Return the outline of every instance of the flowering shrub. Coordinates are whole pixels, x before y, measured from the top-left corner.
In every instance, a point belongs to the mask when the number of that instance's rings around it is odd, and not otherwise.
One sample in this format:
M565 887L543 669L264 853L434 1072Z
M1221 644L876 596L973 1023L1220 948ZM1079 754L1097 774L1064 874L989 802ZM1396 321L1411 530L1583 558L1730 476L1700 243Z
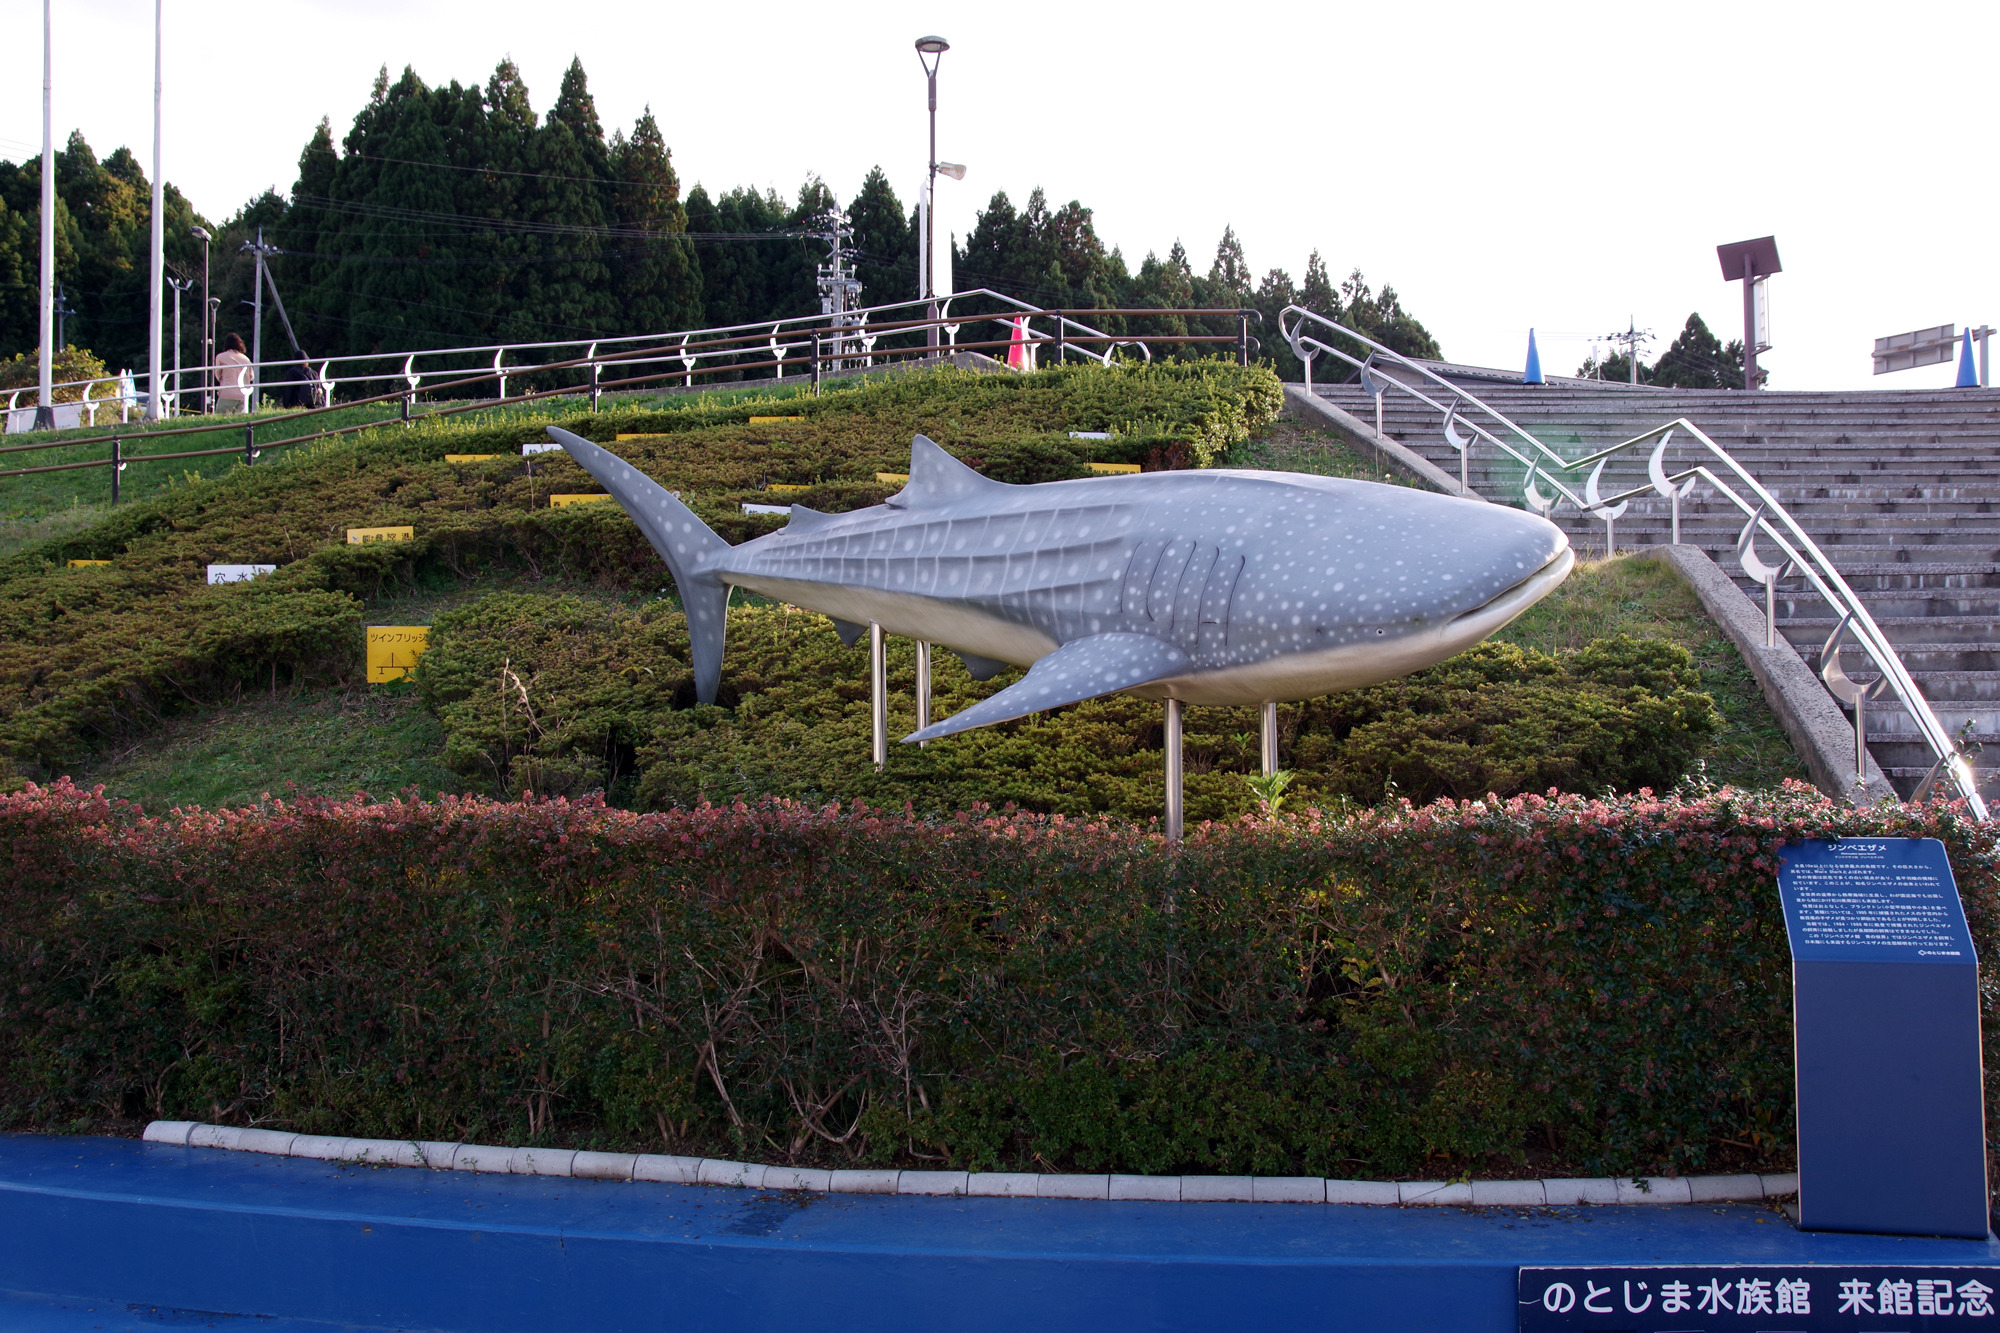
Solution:
M976 811L945 819L777 802L640 815L566 800L303 801L154 817L66 783L0 796L8 892L0 907L0 1105L14 1127L154 1115L376 1136L664 1148L786 1160L1058 1169L1431 1176L1510 1169L1624 1174L1787 1166L1792 1122L1788 958L1773 883L1778 848L1807 836L1937 836L1947 844L1980 948L1995 946L1995 833L1947 806L1842 810L1796 784L1776 794L1476 801L1203 825L1177 850L1140 825Z

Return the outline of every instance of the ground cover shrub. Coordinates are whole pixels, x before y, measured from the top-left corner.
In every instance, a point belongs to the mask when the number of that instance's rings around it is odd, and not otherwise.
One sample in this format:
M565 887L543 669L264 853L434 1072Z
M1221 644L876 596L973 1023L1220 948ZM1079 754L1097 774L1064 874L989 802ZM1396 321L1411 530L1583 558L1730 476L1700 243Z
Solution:
M824 616L763 604L733 609L719 706L695 706L684 618L664 601L633 609L572 596L499 593L439 618L416 679L448 735L444 762L503 791L571 795L608 787L619 802L653 808L774 795L812 800L851 799L933 813L984 802L1042 812L1146 819L1160 813L1163 732L1159 704L1117 695L914 747L895 744L884 773L872 769L866 649L844 647ZM1281 751L1298 802L1374 801L1394 792L1416 799L1546 790L1615 791L1673 787L1696 766L1718 723L1685 649L1662 640L1619 637L1553 655L1491 642L1404 679L1280 708ZM1233 817L1256 806L1242 775L1258 771L1258 725L1254 708L1189 708L1184 716L1188 811L1193 819ZM976 683L952 653L934 652L933 718L960 711L1020 678L1015 669ZM891 736L914 731L914 644L890 641Z
M776 802L639 815L584 801L270 802L251 809L152 816L65 784L0 796L0 843L12 889L0 903L0 1115L14 1128L184 1118L357 1135L660 1149L822 1163L1436 1178L1462 1174L1644 1174L1788 1167L1792 1127L1789 963L1773 881L1779 847L1807 836L1937 836L1947 844L1979 948L1995 948L1995 831L1944 805L1847 810L1796 784L1774 793L1445 802L1203 825L1178 849L1126 822L972 812L944 818Z
M772 482L810 485L796 500L834 511L878 502L891 488L874 474L906 469L911 436L920 429L997 476L1026 481L1078 474L1108 446L1069 439L1068 430L1124 430L1125 446L1157 462L1224 450L1278 410L1282 394L1269 371L1211 363L1116 370L1066 369L1019 377L947 371L902 375L813 398L747 399L672 407L612 407L601 413L497 414L488 419L387 427L353 440L301 448L209 480L195 477L88 525L0 560L0 754L30 775L46 775L110 740L148 729L174 709L226 697L256 680L338 683L357 672L366 606L388 592L448 584L509 569L565 577L587 586L653 591L668 583L661 563L616 505L550 508L550 493L598 491L595 481L560 453L523 460L517 449L555 420L614 447L677 490L727 539L739 541L776 528L783 520L741 513ZM250 584L205 587L207 563L277 563L278 573ZM345 528L409 524L416 538L391 546L346 546ZM445 454L500 454L489 462L446 464ZM112 560L111 567L69 570L69 559ZM787 421L751 426L760 408Z

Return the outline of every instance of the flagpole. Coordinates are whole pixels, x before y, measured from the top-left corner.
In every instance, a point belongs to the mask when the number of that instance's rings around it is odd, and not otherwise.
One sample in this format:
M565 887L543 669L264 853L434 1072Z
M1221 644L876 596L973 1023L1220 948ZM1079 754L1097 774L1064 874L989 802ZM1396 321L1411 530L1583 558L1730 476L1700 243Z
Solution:
M162 173L162 48L163 0L155 0L155 112L150 246L151 266L149 317L149 384L148 419L157 420L162 416L162 358L161 335L164 309L164 185Z
M40 222L41 226L40 282L39 386L37 428L53 427L52 396L55 255L54 236L54 183L55 165L52 148L52 51L51 0L44 0L44 68Z

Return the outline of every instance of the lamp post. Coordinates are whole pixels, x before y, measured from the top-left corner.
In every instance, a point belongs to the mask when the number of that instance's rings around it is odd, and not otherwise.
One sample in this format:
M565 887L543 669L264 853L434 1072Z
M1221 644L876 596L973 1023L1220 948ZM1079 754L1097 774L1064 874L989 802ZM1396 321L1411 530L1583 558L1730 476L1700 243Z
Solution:
M172 415L179 416L182 410L182 396L184 389L182 365L183 332L182 321L183 297L193 285L193 278L179 279L170 276L165 280L174 292L174 328L171 382Z
M202 410L206 412L212 411L207 392L211 367L213 363L211 305L209 290L209 257L212 234L202 226L197 225L190 228L190 235L203 243L201 362L202 366L200 382Z
M943 53L949 49L949 43L939 35L920 37L914 45L927 76L929 121L929 150L926 182L920 202L923 214L920 238L922 249L919 277L922 297L927 303L927 319L933 321L926 329L926 346L934 348L939 344L940 331L935 322L938 315L932 278L934 246L933 205L932 197L939 168L936 150L937 72Z

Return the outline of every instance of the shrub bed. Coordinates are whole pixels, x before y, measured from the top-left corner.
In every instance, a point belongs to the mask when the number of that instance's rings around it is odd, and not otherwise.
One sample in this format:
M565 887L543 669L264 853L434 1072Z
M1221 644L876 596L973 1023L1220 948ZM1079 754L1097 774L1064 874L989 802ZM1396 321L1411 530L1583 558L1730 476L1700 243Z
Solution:
M337 683L358 674L364 606L387 590L445 586L495 570L558 575L587 585L651 591L668 583L664 567L623 512L609 505L550 508L549 494L601 489L564 454L518 455L552 420L616 448L643 470L679 490L725 538L737 542L781 526L783 519L741 513L771 481L812 487L790 498L833 511L876 503L889 491L874 474L907 468L911 436L922 430L990 474L1014 482L1082 475L1084 462L1114 452L1159 468L1217 456L1276 413L1283 395L1269 370L1210 363L1115 370L1067 369L1020 377L948 371L906 375L814 398L639 409L385 427L356 440L301 449L205 482L198 477L71 534L0 560L0 756L46 775L106 741L149 729L166 712L279 676L287 682ZM205 587L206 563L277 563L277 573L247 584ZM346 527L411 525L415 539L390 546L345 546ZM1121 430L1111 444L1069 439L1068 430ZM445 454L500 454L490 461L452 465ZM67 569L68 559L112 560L108 568ZM783 423L749 423L760 412L785 416Z
M1202 826L1177 850L1131 824L974 812L945 819L780 803L636 815L585 802L290 803L153 817L65 784L0 797L10 890L0 906L0 1103L11 1126L71 1126L154 1115L376 1136L659 1148L775 1160L1102 1171L1306 1173L1353 1177L1709 1171L1787 1167L1792 1123L1789 965L1773 883L1777 849L1801 836L1916 835L1946 841L1981 950L1995 947L1995 832L1944 806L1847 811L1796 785L1772 794L1453 802Z
M933 814L982 801L1045 813L1146 818L1160 812L1163 737L1158 703L1118 695L915 747L896 744L883 774L865 762L870 736L866 648L845 649L824 616L758 605L731 611L721 707L695 707L684 618L665 603L633 609L575 596L498 593L438 618L417 684L447 732L446 764L501 791L573 795L608 786L616 802L651 808L772 795L812 800L850 799ZM1393 792L1416 800L1549 789L1602 792L1671 787L1692 770L1719 723L1685 648L1619 636L1553 655L1490 642L1410 677L1280 708L1281 739L1296 804L1372 803ZM1254 708L1197 708L1186 711L1187 810L1194 819L1232 818L1257 804L1241 776L1258 770L1257 719ZM933 718L951 715L1020 678L1018 670L975 683L954 654L934 652ZM891 736L914 731L914 645L890 641Z

